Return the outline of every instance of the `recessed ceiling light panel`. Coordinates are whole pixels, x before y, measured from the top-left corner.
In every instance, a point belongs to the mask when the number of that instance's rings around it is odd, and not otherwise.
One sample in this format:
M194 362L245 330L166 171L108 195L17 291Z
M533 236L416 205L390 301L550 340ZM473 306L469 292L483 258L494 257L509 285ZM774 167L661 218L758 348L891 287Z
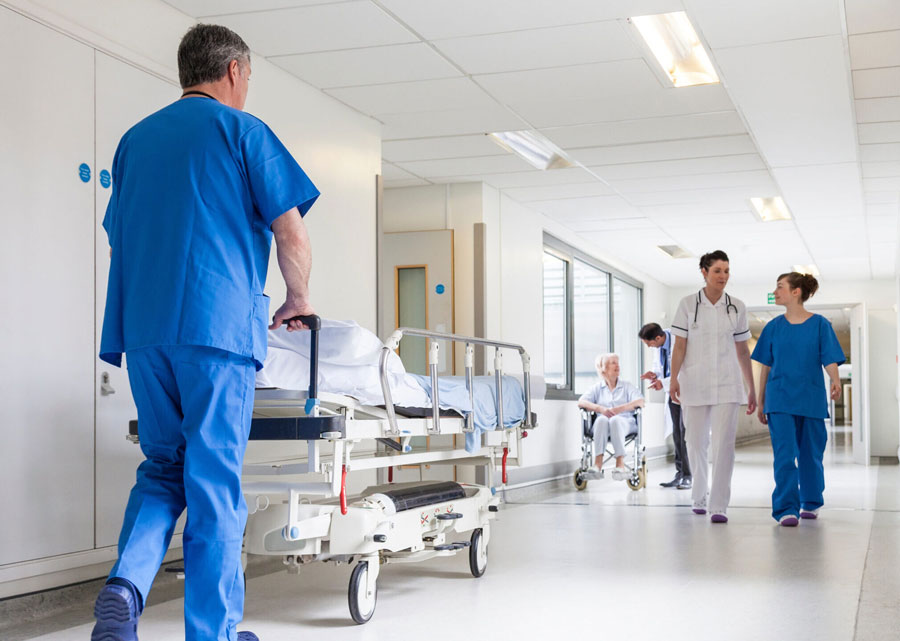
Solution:
M787 206L780 196L766 198L758 197L750 199L753 210L759 219L763 222L770 222L780 220L790 220L792 216Z
M505 149L520 156L530 164L541 170L556 169L572 167L574 163L568 158L565 152L541 134L530 130L517 131L497 132L488 134L496 143Z
M635 27L665 74L675 87L683 87L719 83L719 78L704 47L690 21L684 11L662 14L633 17L628 19Z
M809 274L817 278L820 276L819 270L817 268L815 264L804 265L800 264L795 264L797 265L793 265L793 271L803 274Z
M672 258L679 259L692 258L693 254L677 245L659 245L658 248Z

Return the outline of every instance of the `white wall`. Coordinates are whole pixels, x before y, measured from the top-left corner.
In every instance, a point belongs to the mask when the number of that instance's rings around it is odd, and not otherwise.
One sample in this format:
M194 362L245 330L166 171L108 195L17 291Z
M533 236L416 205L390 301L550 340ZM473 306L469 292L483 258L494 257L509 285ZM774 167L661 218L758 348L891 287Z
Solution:
M807 304L813 306L843 306L865 303L868 314L869 332L869 379L871 456L897 456L900 419L896 392L898 379L897 362L897 287L894 280L845 281L828 281L820 279L820 289ZM730 286L728 290L731 295L741 299L748 307L767 306L767 293L774 289L776 274L771 282ZM697 287L671 289L668 304L669 315L673 314L678 302L685 296L693 294L703 285L699 275ZM783 308L772 305L772 309L783 311Z

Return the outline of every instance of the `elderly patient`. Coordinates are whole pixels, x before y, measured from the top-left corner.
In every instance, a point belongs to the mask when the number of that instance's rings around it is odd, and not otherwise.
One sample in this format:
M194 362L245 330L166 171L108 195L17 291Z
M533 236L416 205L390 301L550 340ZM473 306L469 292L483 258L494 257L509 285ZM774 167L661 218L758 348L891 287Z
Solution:
M627 476L624 462L625 450L625 439L628 434L637 432L635 410L644 405L644 401L638 389L630 383L619 378L620 370L618 354L600 354L594 362L601 380L579 398L578 407L597 414L593 427L593 441L595 464L589 471L592 475L598 474L602 463L607 439L612 441L616 466L612 473L613 480L624 480Z

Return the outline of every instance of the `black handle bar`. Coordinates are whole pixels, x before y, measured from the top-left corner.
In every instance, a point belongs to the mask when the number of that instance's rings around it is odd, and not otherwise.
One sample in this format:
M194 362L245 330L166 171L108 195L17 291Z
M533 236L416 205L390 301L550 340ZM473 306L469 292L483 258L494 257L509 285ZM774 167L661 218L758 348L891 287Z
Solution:
M318 405L317 390L318 350L318 336L321 325L321 318L317 315L306 315L289 318L283 321L283 325L293 321L300 321L310 329L310 369L308 399L306 405L306 413L310 414L312 407Z

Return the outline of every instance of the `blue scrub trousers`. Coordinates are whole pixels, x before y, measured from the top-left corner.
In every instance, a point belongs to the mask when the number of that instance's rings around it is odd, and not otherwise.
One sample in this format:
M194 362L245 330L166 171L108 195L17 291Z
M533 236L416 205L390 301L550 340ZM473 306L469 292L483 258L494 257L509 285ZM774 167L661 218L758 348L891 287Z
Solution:
M800 510L815 510L823 505L824 479L823 457L827 439L827 433L823 419L800 416L784 413L771 413L767 415L774 456L775 489L772 495L772 517L777 520L788 514L799 515Z
M129 379L138 414L141 447L146 459L138 467L136 483L130 494L118 545L119 558L110 575L131 580L145 600L166 552L179 515L187 508L187 520L183 536L185 572L185 641L236 641L236 625L243 617L244 588L241 561L242 541L247 512L241 489L240 477L251 421L256 366L250 358L205 346L161 346L137 349L126 353Z

